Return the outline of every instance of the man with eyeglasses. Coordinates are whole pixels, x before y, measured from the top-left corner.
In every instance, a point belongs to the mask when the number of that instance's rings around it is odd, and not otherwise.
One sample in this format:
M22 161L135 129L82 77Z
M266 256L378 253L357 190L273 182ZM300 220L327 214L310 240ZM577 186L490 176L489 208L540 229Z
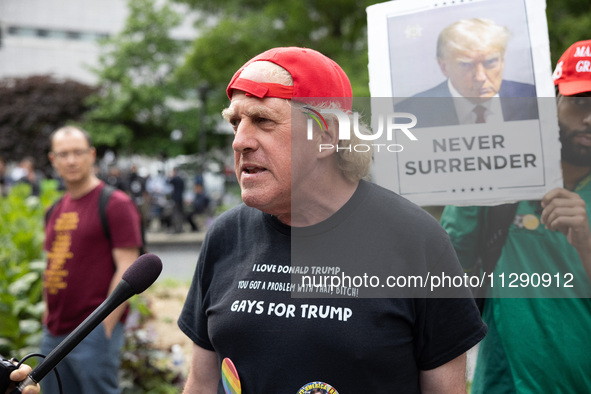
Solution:
M57 130L51 135L49 160L62 179L66 189L65 195L51 210L47 217L45 247L48 259L44 277L44 298L47 305L43 320L44 332L41 348L42 354L47 354L56 346L102 303L119 282L124 272L137 258L142 244L139 212L125 192L114 190L105 205L110 238L105 234L99 211L99 199L105 184L96 177L94 170L96 151L88 134L79 128L68 126ZM118 373L120 362L120 350L123 344L123 324L126 314L126 305L122 304L110 315L61 362L58 367L64 393L100 394L121 393L118 384ZM43 394L59 393L56 378L52 373L42 381Z

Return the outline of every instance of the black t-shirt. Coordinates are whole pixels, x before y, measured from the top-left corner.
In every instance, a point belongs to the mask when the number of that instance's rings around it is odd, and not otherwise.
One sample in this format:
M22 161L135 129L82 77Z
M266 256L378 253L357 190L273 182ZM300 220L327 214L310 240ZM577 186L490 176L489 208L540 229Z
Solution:
M473 300L431 297L421 288L394 298L362 298L375 295L367 289L307 287L292 281L292 274L360 275L370 271L377 277L387 274L427 273L430 269L460 275L461 270L446 234L436 221L423 210L392 192L362 181L352 198L336 213L324 222L306 228L289 228L272 216L242 205L219 217L209 230L200 255L194 279L179 321L180 328L199 346L217 352L220 362L228 356L235 364L244 394L267 392L293 394L308 383L324 382L335 388L340 394L361 392L382 393L419 393L419 371L436 368L464 353L484 337L486 330ZM221 383L218 392L224 393Z

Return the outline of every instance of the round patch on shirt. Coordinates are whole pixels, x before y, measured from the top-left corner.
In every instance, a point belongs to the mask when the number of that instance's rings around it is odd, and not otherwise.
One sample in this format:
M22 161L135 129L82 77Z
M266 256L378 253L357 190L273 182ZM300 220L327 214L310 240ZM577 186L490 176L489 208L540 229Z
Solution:
M338 391L333 387L331 385L324 382L317 381L308 383L298 390L296 394L338 394Z
M529 230L536 230L538 227L540 223L538 218L534 215L530 214L527 214L523 216L522 221L523 227L524 227Z

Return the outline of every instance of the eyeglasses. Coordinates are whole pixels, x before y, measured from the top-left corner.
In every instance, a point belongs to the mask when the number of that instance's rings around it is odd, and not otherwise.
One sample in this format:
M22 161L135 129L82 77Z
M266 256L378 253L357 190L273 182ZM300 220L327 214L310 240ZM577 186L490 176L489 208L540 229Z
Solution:
M90 152L91 148L87 148L85 149L78 149L70 151L58 152L52 152L52 153L56 158L61 160L66 159L71 155L75 156L73 157L75 158L79 158L86 154Z

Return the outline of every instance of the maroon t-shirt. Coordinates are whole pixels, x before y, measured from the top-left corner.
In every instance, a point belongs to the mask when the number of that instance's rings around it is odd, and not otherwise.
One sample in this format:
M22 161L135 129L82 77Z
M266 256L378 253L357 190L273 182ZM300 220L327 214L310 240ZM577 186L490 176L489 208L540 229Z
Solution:
M44 291L48 313L45 324L52 335L64 335L71 332L107 298L111 281L115 271L115 264L112 254L112 248L140 247L141 243L140 217L136 207L126 194L117 189L110 197L106 210L111 236L111 244L105 236L99 216L99 194L105 183L101 184L79 199L72 199L68 192L54 208L47 222L44 248L47 252L48 261L44 276Z

